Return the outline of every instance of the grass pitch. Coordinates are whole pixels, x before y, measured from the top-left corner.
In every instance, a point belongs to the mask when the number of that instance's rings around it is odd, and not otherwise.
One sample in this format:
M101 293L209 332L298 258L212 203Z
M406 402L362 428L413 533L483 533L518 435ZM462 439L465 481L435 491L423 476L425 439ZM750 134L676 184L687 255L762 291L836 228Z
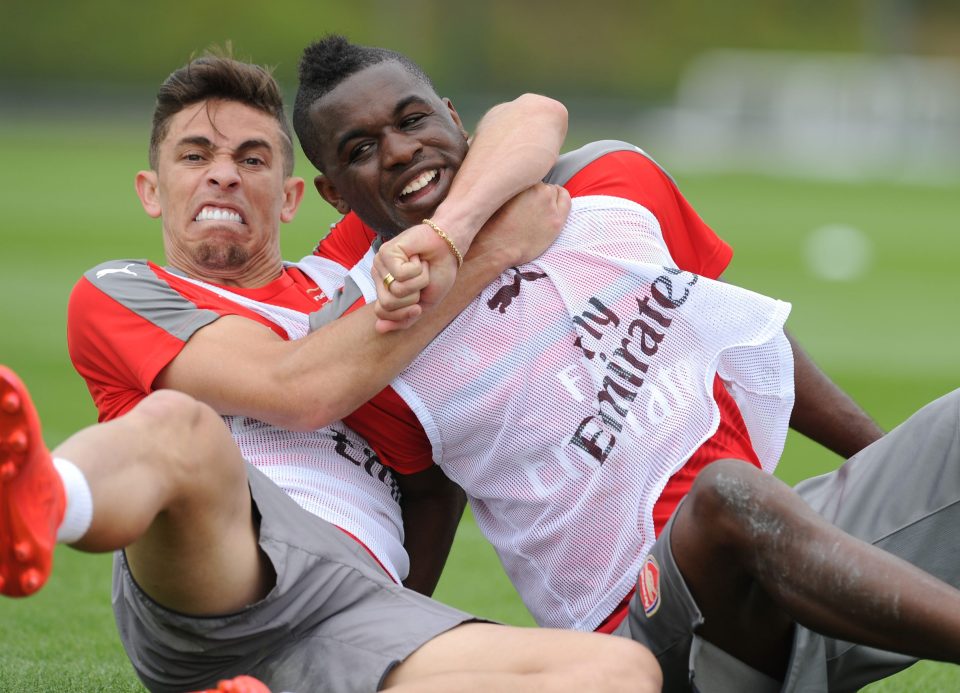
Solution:
M825 183L744 176L678 176L681 188L706 220L737 249L736 258L725 279L794 303L789 327L820 365L885 427L892 427L928 401L960 385L956 302L960 294L957 188L865 183ZM0 143L7 165L0 168L0 241L0 361L14 367L30 386L43 419L47 443L54 446L68 434L96 420L85 386L69 365L65 340L65 309L70 288L86 269L108 258L162 258L159 223L144 215L133 190L134 171L146 166L146 118L135 124L0 123ZM120 647L110 609L110 557L84 555L60 548L53 577L41 593L25 601L0 600L0 691L142 691ZM521 625L533 624L499 567L494 555L469 518L464 522L436 597L479 615ZM867 259L844 282L824 279L807 257L814 252L825 265L851 252L848 245L815 247L816 230L837 225L853 228ZM334 217L308 184L308 194L297 220L283 229L284 256L295 258L307 252ZM924 663L870 688L874 691L934 691L960 689L960 672L953 666ZM841 460L792 433L778 475L790 483L835 467ZM301 160L297 171L310 181L314 171Z

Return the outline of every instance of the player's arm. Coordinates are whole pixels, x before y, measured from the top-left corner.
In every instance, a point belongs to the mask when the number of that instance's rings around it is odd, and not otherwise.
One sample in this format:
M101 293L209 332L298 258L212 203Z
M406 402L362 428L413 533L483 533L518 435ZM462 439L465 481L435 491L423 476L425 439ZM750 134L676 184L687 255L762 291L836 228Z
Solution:
M542 224L555 225L559 232L570 211L571 200L568 192L560 186L538 183L526 189L503 205L487 222L482 233L475 238L468 259L476 254L481 256L507 246L526 243L525 235ZM417 313L409 314L410 310L429 309L434 298L422 296L415 282L429 275L432 286L433 268L410 281L394 281L387 290L382 278L389 271L382 255L385 244L374 260L373 276L378 290L378 300L375 306L378 318L377 329L386 332L403 329L414 323L417 317ZM528 260L537 256L531 255Z
M410 559L410 570L403 585L428 596L433 594L452 545L459 522L466 504L466 496L459 486L447 478L439 467L432 465L425 470L414 474L397 474L396 478L402 493L401 503L404 523L404 544Z
M791 428L811 439L844 458L848 458L884 435L883 431L855 402L823 373L801 347L793 336L788 333L794 356L795 390L795 403L790 422Z
M476 234L493 214L518 193L543 179L557 159L567 131L567 112L562 103L542 95L525 94L510 102L497 105L485 114L478 124L467 155L452 184L450 192L434 213L433 220L445 230L461 251L468 250Z
M382 334L374 329L376 318L373 305L363 307L325 325L301 340L286 341L264 325L238 316L223 316L193 334L176 357L157 376L153 387L178 389L214 407L219 413L248 416L291 430L311 430L343 418L390 383L462 309L505 269L538 256L556 238L569 210L569 198L556 193L535 195L521 215L498 226L498 233L475 245L457 278L454 288L442 302L425 310L421 319L408 330ZM523 234L514 233L519 224Z
M542 180L556 161L567 131L567 110L561 103L544 96L526 93L513 101L496 106L485 114L478 125L467 155L454 180L449 194L434 213L432 220L447 236L462 255L466 254L480 229L506 202L525 189ZM407 230L381 249L385 269L375 278L379 281L388 272L398 279L408 279L419 274L422 260L430 265L430 286L423 299L428 302L439 300L449 289L457 270L457 259L446 241L431 226L420 224Z

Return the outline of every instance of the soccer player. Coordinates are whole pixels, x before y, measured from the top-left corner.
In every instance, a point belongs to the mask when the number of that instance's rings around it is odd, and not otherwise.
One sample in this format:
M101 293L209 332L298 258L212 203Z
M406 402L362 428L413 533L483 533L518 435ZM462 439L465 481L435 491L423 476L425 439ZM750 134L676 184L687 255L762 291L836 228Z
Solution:
M479 290L508 266L537 255L557 234L569 202L563 190L546 188L526 194L490 224L492 232L471 255L457 280L464 293L437 306L409 335L378 335L372 308L364 308L307 336L311 321L349 301L337 286L324 293L315 280L330 270L320 259L308 266L287 267L280 258L279 225L293 218L302 196L304 181L293 176L293 147L276 82L260 68L210 56L173 73L160 89L151 136L150 169L136 175L137 190L148 215L162 218L166 266L142 260L110 261L90 270L76 285L69 304L68 338L72 362L87 382L102 421L122 415L154 389L169 388L190 394L223 414L243 454L305 507L358 539L394 578L429 595L433 589L463 507L462 493L437 470L398 479L383 467L374 450L337 421L374 396L371 408L389 409L392 392L376 395ZM530 96L498 107L481 123L476 160L509 160L510 172L473 181L468 160L462 184L440 212L468 226L483 224L510 196L538 180L554 162L566 129L566 111L553 100ZM501 243L497 238L521 227L525 232L520 243Z
M728 686L730 691L766 687L853 687L906 666L911 659L871 650L870 646L957 662L960 592L868 543L874 543L955 584L960 575L942 551L918 546L909 537L947 537L959 491L956 452L958 394L936 402L835 473L792 491L770 476L783 445L787 421L827 423L813 436L836 451L854 453L880 433L862 413L849 422L830 416L856 408L802 357L797 359L797 408L794 403L792 350L782 331L788 306L712 280L730 260L730 249L703 224L663 172L640 151L622 143L601 143L563 158L546 180L564 182L575 199L563 234L541 258L503 274L439 336L395 383L419 423L420 445L390 448L387 458L413 472L434 461L467 491L481 527L493 543L524 601L542 625L617 632L647 643L659 658L668 688ZM423 248L447 248L446 266L455 270L473 235L429 218L443 199L469 145L454 107L440 98L421 69L400 54L331 37L305 49L293 122L305 152L320 172L316 188L338 210L353 210L366 225L349 215L319 247L317 253L350 267L349 279L371 302L380 292L389 316L393 297L406 294ZM398 413L389 422L354 420L374 445L411 440ZM886 491L905 498L905 514L887 507ZM399 235L375 256L372 240Z
M292 146L276 81L264 69L223 57L205 56L172 73L159 91L151 138L150 169L137 175L137 189L146 212L162 219L167 266L136 259L105 263L88 272L71 295L68 330L71 358L86 380L105 425L80 433L55 451L66 460L66 521L58 524L59 478L45 466L34 429L30 471L16 478L43 477L54 507L33 508L23 485L4 485L4 506L39 518L26 539L17 523L3 540L5 593L31 593L46 579L53 530L83 550L118 550L114 574L114 603L121 639L138 675L151 689L183 691L241 673L252 673L274 688L293 690L375 690L380 684L415 682L423 689L459 689L458 671L469 674L463 685L499 689L498 674L534 673L516 686L614 685L588 661L599 654L584 641L584 660L573 654L581 642L523 630L511 645L513 630L458 624L470 618L401 588L408 567L403 535L430 544L401 514L399 484L366 443L341 424L326 425L375 393L460 310L455 297L426 312L412 335L377 335L372 309L364 309L306 337L310 316L344 299L338 292L322 293L310 274L323 274L323 262L306 269L283 265L278 242L280 223L292 219L303 192L303 180L293 176ZM468 297L510 265L534 256L556 236L568 207L568 197L546 187L521 197L494 221L456 279ZM503 189L527 187L550 167L565 129L565 113L548 100L522 99L492 112L488 130L509 144L517 119L539 123L540 159L527 150L504 177L470 186L447 209L451 217L482 225L508 195ZM628 667L626 682L655 682L655 666L634 651L608 651ZM31 416L12 406L16 430L32 429ZM518 226L527 230L521 245L496 240ZM405 516L417 490L403 488ZM585 666L566 679L564 660ZM530 658L523 652L528 634L535 640ZM13 384L11 402L24 394Z
M123 416L75 433L49 454L44 447L37 413L24 386L11 370L0 365L0 582L1 593L16 597L34 594L50 574L53 544L63 541L82 551L118 551L118 625L134 667L149 690L179 692L206 687L223 678L238 677L216 690L264 690L241 673L253 674L277 691L582 691L657 691L660 683L656 662L644 647L594 634L509 627L473 621L469 616L397 585L349 535L302 508L243 458L214 410L179 392L161 391L144 398Z

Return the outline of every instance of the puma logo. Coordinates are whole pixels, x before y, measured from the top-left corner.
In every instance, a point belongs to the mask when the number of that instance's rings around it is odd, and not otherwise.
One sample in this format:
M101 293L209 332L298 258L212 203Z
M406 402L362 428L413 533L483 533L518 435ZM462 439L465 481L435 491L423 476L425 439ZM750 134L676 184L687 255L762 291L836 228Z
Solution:
M547 277L546 273L532 271L522 272L515 268L512 268L515 273L512 284L505 285L498 289L487 303L488 307L492 310L498 310L502 315L506 310L520 293L521 281L533 281Z
M122 273L137 277L138 275L129 269L136 263L130 263L122 268L107 268L99 270L96 274L96 278L99 279L110 274L118 273Z

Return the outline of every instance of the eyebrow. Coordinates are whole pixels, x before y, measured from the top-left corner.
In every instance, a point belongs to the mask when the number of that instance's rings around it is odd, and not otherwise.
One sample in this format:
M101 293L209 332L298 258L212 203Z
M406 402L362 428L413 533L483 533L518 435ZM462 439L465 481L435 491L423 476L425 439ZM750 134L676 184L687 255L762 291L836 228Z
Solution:
M250 139L241 143L234 151L239 154L250 150L262 148L272 152L273 148L268 141L261 139ZM190 145L199 146L211 150L215 148L213 142L204 136L189 136L181 139L178 144L180 146Z
M428 101L422 97L417 95L410 95L398 101L393 110L393 116L396 117L410 105L419 103L427 105ZM339 138L336 149L338 156L341 155L348 142L353 139L365 135L367 131L362 128L353 128Z

